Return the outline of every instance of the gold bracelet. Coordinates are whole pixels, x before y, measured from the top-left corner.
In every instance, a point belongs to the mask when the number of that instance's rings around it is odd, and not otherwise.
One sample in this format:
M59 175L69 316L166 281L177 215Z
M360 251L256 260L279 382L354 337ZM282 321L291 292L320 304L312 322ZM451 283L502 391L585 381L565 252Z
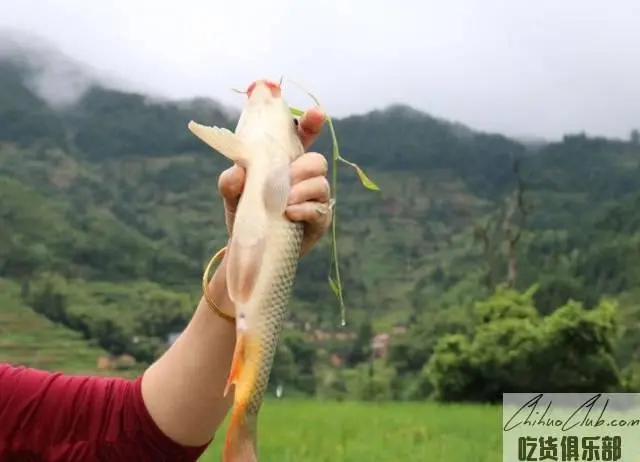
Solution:
M235 317L229 315L221 311L220 309L210 296L208 288L209 282L209 274L214 263L222 257L226 251L227 247L225 246L216 253L210 260L207 266L203 275L202 283L203 295L207 304L209 308L219 316L224 319L232 323L235 323Z

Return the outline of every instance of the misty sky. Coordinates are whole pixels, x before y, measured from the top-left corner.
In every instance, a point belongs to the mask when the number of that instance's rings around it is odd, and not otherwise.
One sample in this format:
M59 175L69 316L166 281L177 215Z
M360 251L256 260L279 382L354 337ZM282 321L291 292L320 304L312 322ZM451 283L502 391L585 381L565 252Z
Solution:
M631 128L640 126L640 1L636 0L427 0L324 0L311 3L301 0L242 1L184 0L110 0L96 3L85 0L0 0L0 25L39 33L71 56L134 83L137 88L173 97L208 96L239 107L244 98L228 89L245 87L255 78L292 78L312 90L333 116L364 112L396 102L411 104L434 115L461 122L475 128L515 135L537 135L555 138L567 132L585 131L595 134L627 137ZM311 101L298 90L290 86L289 103L307 106Z

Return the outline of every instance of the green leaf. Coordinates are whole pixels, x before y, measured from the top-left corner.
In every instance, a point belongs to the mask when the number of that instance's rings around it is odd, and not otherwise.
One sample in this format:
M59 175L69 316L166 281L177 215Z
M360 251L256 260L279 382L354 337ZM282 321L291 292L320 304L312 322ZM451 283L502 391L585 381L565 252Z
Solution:
M300 116L304 115L304 111L300 109L294 107L290 107L290 111L292 115L296 116Z
M331 276L330 278L329 276L329 285L331 289L337 297L340 297L340 291L337 284L336 283Z
M367 189L379 191L380 189L364 172L360 167L356 165L355 167L358 175L359 176L362 183Z

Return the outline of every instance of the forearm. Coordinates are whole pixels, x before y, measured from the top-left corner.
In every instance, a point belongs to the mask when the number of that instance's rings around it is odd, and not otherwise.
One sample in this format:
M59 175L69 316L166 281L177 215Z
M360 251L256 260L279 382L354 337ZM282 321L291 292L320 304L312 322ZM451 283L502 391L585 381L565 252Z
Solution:
M223 398L223 392L229 372L235 341L235 328L233 324L216 314L207 305L202 298L192 319L180 337L145 373L142 380L142 396L151 416L158 426L168 437L181 444L189 446L196 446L204 444L211 440L226 414L231 404L232 392L227 398ZM224 275L226 260L224 259L212 279L209 288L213 299L225 312L229 312L230 302L228 298Z

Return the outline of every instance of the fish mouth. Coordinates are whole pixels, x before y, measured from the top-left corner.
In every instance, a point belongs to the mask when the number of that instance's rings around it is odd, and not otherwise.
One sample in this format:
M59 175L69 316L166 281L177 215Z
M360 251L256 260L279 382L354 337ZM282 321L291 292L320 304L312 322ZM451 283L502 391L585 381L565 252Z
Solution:
M260 88L268 90L272 96L276 98L281 96L281 88L280 84L266 79L261 79L255 81L251 83L247 89L246 94L250 99L255 90Z

